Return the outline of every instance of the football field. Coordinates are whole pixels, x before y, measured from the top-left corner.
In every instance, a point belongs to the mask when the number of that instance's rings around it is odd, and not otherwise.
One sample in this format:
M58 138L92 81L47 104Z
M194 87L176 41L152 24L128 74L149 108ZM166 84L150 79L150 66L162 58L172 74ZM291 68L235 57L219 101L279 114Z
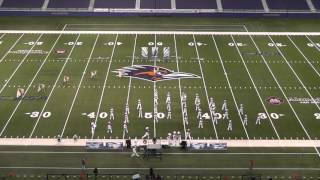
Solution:
M149 128L150 138L167 139L168 133L180 132L183 139L187 139L189 132L193 140L229 140L262 142L277 142L283 140L296 147L311 147L308 151L312 155L311 159L318 161L320 154L316 145L320 136L320 34L304 32L298 33L288 32L276 33L267 32L225 31L221 28L217 31L193 31L189 30L165 31L104 31L100 29L85 31L80 30L48 31L0 31L0 137L3 142L24 139L34 140L41 139L55 139L60 136L64 139L72 139L75 135L80 139L140 139ZM195 104L196 96L200 98L201 117L204 127L199 129L199 114ZM137 106L140 99L142 107L142 117L139 117ZM129 108L128 118L129 122L124 124L127 104ZM215 113L210 110L211 98L215 103ZM171 98L170 111L166 102L169 93ZM288 145L279 143L273 146L284 148ZM108 123L112 125L112 133L107 132ZM112 108L114 112L114 119L109 115ZM172 117L167 116L169 110ZM223 108L224 101L227 108Z

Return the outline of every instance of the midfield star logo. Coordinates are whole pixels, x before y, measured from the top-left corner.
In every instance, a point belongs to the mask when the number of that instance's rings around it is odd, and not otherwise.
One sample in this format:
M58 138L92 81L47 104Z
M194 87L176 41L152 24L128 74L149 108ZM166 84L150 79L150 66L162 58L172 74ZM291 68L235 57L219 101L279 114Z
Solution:
M140 79L154 82L156 81L160 81L176 79L189 78L200 78L200 77L194 74L183 72L175 72L171 70L161 67L157 66L145 65L132 65L134 66L129 66L120 68L113 72L117 73L119 77L131 77Z

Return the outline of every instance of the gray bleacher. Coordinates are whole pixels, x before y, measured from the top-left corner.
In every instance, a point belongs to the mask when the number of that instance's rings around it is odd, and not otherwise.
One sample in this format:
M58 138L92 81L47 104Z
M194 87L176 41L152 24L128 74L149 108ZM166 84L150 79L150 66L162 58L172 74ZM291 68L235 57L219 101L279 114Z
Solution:
M6 8L41 8L44 2L44 0L4 0L1 7Z
M50 0L48 4L48 8L88 8L90 1L91 0Z
M176 8L179 9L217 9L217 5L216 0L176 0Z
M320 0L312 0L312 2L315 8L319 10L320 10Z
M262 3L261 0L221 0L223 9L251 9L249 10L258 9L263 9Z
M120 9L125 8L130 8L134 9L135 7L135 0L95 0L95 3L94 8L122 8Z
M308 5L306 1L307 0L267 0L267 2L269 9L274 10L272 9L281 10L310 10Z
M140 0L140 8L143 9L171 9L171 0Z

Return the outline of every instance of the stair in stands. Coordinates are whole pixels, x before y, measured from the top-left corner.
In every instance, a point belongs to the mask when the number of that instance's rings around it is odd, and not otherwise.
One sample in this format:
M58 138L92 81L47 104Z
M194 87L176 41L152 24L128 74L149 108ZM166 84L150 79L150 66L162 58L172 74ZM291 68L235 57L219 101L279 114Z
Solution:
M89 11L93 11L95 2L95 0L90 0L89 7Z
M261 0L263 7L265 12L269 12L270 11L267 3L266 0Z
M49 2L49 0L45 0L42 7L42 10L46 10L48 6Z
M223 11L223 8L221 0L216 0L218 11L221 12Z
M311 0L306 0L307 3L311 11L314 12L316 11L316 9Z

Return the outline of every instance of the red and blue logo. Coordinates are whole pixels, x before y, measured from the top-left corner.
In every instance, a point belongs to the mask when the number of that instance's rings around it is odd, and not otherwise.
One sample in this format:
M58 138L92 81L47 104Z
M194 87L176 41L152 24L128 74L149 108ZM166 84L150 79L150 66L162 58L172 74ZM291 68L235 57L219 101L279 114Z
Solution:
M123 67L112 72L119 74L117 75L120 77L130 77L145 80L154 82L156 81L160 81L176 79L189 78L200 78L200 76L191 73L179 72L175 72L171 70L159 66L145 65L135 65L131 66Z

